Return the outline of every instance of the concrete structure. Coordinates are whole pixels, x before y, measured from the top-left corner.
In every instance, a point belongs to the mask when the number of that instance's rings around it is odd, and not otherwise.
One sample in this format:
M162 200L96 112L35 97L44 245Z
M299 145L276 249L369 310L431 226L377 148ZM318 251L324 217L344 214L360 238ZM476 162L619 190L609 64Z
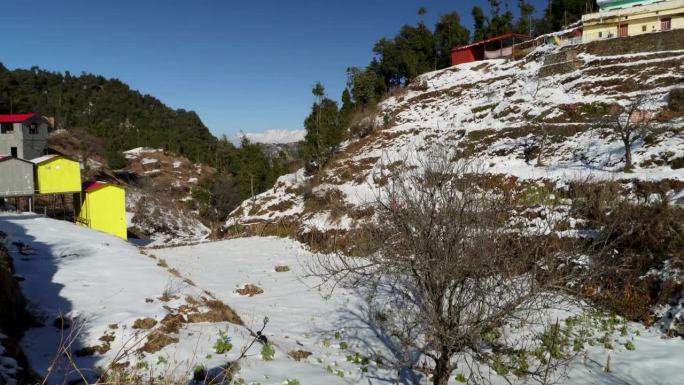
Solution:
M35 167L36 190L38 194L59 194L81 192L81 181L80 164L79 162L60 155L47 155L31 160Z
M451 53L452 65L456 65L466 63L477 61L513 56L513 45L530 39L530 36L519 34L507 34L499 36L452 49Z
M596 0L600 11L610 11L618 9L628 8L641 5L646 5L650 4L665 1L663 0Z
M126 208L125 197L125 190L121 187L110 183L96 181L98 182L89 182L83 185L83 194L74 194L74 205L77 210L77 223L90 228L96 230L111 234L126 240L127 236Z
M584 15L582 19L583 27L583 42L587 43L592 41L620 37L625 37L684 28L684 0L667 0L658 2L647 0L605 0L599 2L601 12Z
M29 197L35 194L34 171L34 167L33 163L18 158L0 155L0 198L17 197Z
M47 121L41 117L32 113L27 114L0 115L0 154L4 154L28 160L47 154L48 128Z

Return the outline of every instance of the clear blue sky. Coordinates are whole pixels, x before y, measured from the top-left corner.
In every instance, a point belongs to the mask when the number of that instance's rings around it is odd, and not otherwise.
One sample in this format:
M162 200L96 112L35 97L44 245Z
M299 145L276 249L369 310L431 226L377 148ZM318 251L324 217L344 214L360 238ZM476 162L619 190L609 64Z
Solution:
M141 92L153 95L172 107L196 111L216 136L225 133L231 136L240 131L257 132L272 129L299 129L313 99L309 91L316 80L323 81L331 97L338 99L346 82L345 71L348 66L365 66L372 56L372 44L383 36L393 36L403 24L418 22L417 9L421 6L428 8L427 25L433 26L439 14L454 10L460 11L465 26L472 27L470 12L473 5L485 5L486 0L316 0L253 0L249 1L209 0L9 0L3 2L0 19L4 35L0 47L0 62L10 68L28 68L34 65L53 71L87 72L120 79ZM535 0L539 12L546 0ZM510 0L511 8L517 8L517 0Z

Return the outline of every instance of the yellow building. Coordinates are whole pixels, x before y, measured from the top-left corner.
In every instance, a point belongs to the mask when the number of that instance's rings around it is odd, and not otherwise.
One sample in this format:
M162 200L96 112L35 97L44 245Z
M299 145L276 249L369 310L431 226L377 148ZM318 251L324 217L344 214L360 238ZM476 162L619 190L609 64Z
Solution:
M35 166L36 190L38 194L56 194L81 192L81 171L79 162L60 155L47 155L31 160Z
M584 15L582 19L583 27L583 43L610 38L634 36L642 34L666 31L684 28L684 0L668 0L655 2L651 0L604 0L599 2L600 12Z
M82 194L76 194L77 201L82 201L77 210L77 223L93 229L117 236L127 241L127 227L126 216L125 191L122 187L106 182L89 182L84 185Z

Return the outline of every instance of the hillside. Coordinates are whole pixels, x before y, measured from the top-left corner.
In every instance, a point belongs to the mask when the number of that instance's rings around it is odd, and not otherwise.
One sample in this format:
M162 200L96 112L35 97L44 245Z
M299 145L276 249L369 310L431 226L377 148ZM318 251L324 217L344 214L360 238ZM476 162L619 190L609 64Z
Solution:
M565 48L542 47L521 60L477 62L421 75L406 89L380 103L377 109L357 132L371 132L366 136L349 139L325 169L315 176L305 175L303 171L282 177L273 189L252 200L245 201L232 215L227 224L228 231L238 225L258 224L284 228L273 232L293 232L303 240L345 233L373 216L363 205L373 202L394 171L401 167L420 167L420 159L436 148L448 149L456 158L477 162L491 175L510 179L521 188L532 183L549 183L553 186L567 186L571 181L592 180L626 181L638 180L655 182L672 180L670 193L679 198L684 187L684 117L682 92L684 73L684 30L612 40ZM634 170L624 173L623 145L616 135L606 131L605 113L626 106L643 95L646 99L640 107L651 119L645 137L633 144Z
M170 108L157 99L134 90L120 80L84 73L78 76L47 71L34 67L29 70L18 69L10 71L0 64L0 84L2 88L0 95L0 114L11 111L30 111L54 118L55 128L72 129L81 129L103 141L109 160L113 162L120 159L116 152L142 146L159 147L174 151L195 161L209 161L201 157L215 149L217 140L204 125L195 112Z

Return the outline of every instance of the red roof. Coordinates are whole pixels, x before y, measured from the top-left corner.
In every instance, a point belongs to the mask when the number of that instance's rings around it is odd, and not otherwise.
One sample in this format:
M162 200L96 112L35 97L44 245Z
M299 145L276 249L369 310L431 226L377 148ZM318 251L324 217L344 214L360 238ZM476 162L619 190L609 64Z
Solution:
M97 181L93 181L91 182L86 182L83 186L83 191L87 193L94 191L98 189L107 185L109 184L106 182Z
M452 51L457 50L465 49L484 44L509 38L529 39L532 37L527 35L514 33L510 33L494 37L476 42L463 46L457 47L452 49Z
M25 114L16 114L0 115L0 123L17 123L26 121L35 116L35 113L29 113Z

